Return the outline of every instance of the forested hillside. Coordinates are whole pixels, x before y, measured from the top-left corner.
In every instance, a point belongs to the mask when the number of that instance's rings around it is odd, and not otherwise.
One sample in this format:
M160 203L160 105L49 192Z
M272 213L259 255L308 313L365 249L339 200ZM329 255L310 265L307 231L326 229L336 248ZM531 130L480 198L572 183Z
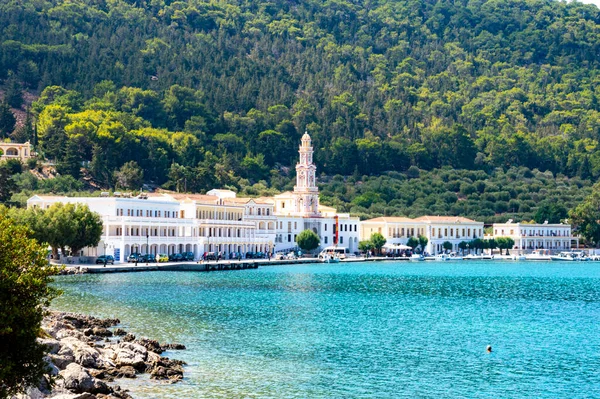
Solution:
M134 187L142 180L178 190L198 191L227 186L248 191L283 190L290 181L287 167L293 166L300 135L307 129L314 140L318 170L328 175L345 175L346 195L325 188L323 201L364 214L427 212L426 202L411 210L401 191L407 177L415 187L431 186L422 176L438 183L446 168L463 170L451 175L456 200L435 208L439 213L477 215L489 218L512 211L517 218L533 218L540 201L520 200L517 191L501 200L508 207L484 204L485 187L470 193L461 192L461 183L474 184L479 180L504 181L511 167L516 175L545 173L552 199L573 188L587 187L600 176L600 11L593 5L542 0L423 0L237 1L13 0L0 3L0 77L12 94L17 86L42 94L30 111L37 127L36 149L47 159L55 161L59 173L80 178L81 161L87 166L83 172L105 187ZM400 187L396 194L383 193L384 188L364 184L385 171L390 180L384 185ZM36 189L27 177L19 176L20 188ZM575 195L559 201L572 208ZM19 138L31 135L32 129L19 129ZM366 202L356 198L363 195L376 199Z

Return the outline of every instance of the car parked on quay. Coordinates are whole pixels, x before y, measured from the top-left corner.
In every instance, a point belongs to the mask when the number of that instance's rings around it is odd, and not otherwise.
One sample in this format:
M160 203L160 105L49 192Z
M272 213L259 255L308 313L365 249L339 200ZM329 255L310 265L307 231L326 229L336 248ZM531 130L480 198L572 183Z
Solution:
M114 257L111 255L102 255L97 258L95 263L98 264L109 264L114 265Z

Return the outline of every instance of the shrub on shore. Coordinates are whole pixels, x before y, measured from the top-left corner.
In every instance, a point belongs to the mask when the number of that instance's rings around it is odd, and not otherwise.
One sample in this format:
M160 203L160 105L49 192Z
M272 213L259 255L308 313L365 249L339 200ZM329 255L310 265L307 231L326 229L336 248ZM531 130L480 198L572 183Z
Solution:
M56 268L47 264L45 249L30 237L30 232L26 227L17 225L7 217L6 212L0 209L0 310L0 381L0 398L6 398L23 391L29 386L36 385L47 371L47 363L43 360L47 348L36 341L40 331L41 322L44 314L44 309L59 292L48 285L51 275L56 274Z

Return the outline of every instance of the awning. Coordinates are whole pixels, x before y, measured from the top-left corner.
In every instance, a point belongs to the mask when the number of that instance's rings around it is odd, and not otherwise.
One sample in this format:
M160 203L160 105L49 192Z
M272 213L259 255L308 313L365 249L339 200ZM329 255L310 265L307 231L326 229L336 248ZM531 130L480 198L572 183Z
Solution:
M386 243L383 247L383 248L388 249L407 250L413 249L409 246L408 246L401 244L392 244Z

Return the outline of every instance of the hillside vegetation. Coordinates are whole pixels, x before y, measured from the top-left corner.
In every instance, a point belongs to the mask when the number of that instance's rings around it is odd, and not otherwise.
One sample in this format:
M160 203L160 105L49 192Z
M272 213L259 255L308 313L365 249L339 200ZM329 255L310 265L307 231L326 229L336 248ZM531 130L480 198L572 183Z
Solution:
M437 213L476 216L489 220L509 217L532 219L544 200L572 208L600 175L600 11L593 5L542 0L439 1L427 0L236 1L14 0L0 3L0 77L13 92L16 85L42 94L31 110L37 124L37 137L32 137L41 156L56 162L58 173L81 179L80 162L84 162L86 175L105 187L136 188L143 181L181 191L204 191L213 187L228 187L256 194L289 188L300 135L307 129L313 138L319 171L333 177L331 185L323 185L323 202L364 215ZM37 190L30 177L17 175L20 189ZM20 137L34 134L32 129L19 129Z

